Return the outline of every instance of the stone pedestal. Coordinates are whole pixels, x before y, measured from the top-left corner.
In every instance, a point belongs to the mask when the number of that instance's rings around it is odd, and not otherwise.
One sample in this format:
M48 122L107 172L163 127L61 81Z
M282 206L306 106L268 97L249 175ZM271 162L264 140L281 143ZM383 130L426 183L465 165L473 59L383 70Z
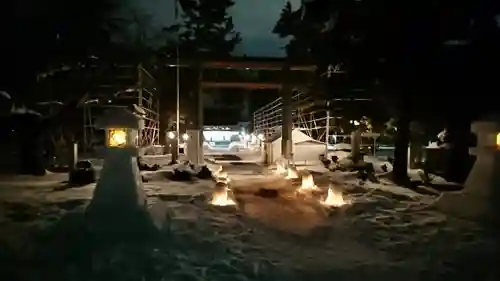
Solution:
M261 163L265 165L268 163L267 149L268 149L264 143L261 143L260 146L260 155Z
M78 144L76 143L72 143L70 147L70 154L69 161L68 165L70 169L73 169L78 161Z
M480 121L472 124L471 130L477 137L477 148L470 148L470 153L477 157L473 167L465 183L463 191L444 194L437 204L440 209L453 215L465 218L492 221L498 221L500 215L499 211L500 199L499 195L500 187L500 150L497 141L497 136L500 131L500 123L491 121Z
M353 163L356 163L360 161L361 159L361 132L358 130L356 130L351 133L351 155Z
M189 161L193 164L200 165L204 164L203 153L203 145L201 135L202 134L201 130L187 130L187 135L188 133L189 138L187 142L187 154L186 154Z
M124 210L132 210L138 207L144 207L146 198L140 173L137 162L137 158L132 152L118 148L109 148L106 155L100 177L95 189L92 203L93 208L106 209L108 213L115 213L115 211L120 211L116 214L122 218Z
M117 108L108 111L95 123L106 130L106 153L100 177L95 188L92 200L86 211L86 216L89 229L93 233L99 234L102 239L116 239L138 234L142 235L155 227L146 208L146 195L143 189L143 185L137 161L138 150L135 141L138 133L140 117L124 108Z
M173 137L175 133L171 131L170 131L166 133L166 138L165 136L166 142L166 152L171 155L171 163L176 163L178 159L178 148L179 136L175 135L175 137Z
M265 165L269 165L273 164L275 155L273 155L274 151L273 150L273 146L272 142L264 142L262 143L263 155L263 161Z

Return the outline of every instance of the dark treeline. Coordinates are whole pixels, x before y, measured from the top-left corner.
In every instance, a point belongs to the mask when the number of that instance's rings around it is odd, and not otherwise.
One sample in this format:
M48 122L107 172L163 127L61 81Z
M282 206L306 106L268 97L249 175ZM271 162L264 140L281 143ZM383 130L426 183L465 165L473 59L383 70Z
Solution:
M308 0L296 11L287 3L272 33L292 39L285 47L288 61L312 61L318 65L313 93L322 99L354 94L353 90L361 89L373 98L383 115L396 117L397 125L395 179L402 184L406 181L406 148L410 139L410 121L419 121L425 124L446 124L452 145L450 178L460 181L464 174L459 164L467 155L469 124L473 120L498 108L494 100L498 87L498 66L500 61L499 8L497 1L404 1ZM121 2L115 0L74 2L51 0L41 3L37 1L24 1L15 4L9 18L11 28L4 32L1 57L4 70L1 89L10 93L16 102L27 104L45 98L38 88L41 79L64 69L76 69L85 74L76 79L64 79L69 85L61 95L65 103L77 100L91 89L93 78L89 70L91 65L110 63L124 59L133 64L140 62L154 66L161 81L167 81L160 87L163 92L162 110L171 115L175 97L171 86L175 78L171 72L163 71L164 61L178 56L198 60L228 57L241 40L227 11L235 1L179 0L177 23L154 32L150 31L149 16L135 10L132 14L124 12ZM343 73L327 79L323 74L329 65L338 66ZM183 89L185 104L192 98L193 89ZM192 79L183 77L183 84L192 85Z
M314 59L320 68L318 75L324 73L329 65L338 65L344 73L332 76L321 84L320 92L329 99L348 94L352 89L361 88L370 92L379 109L396 118L397 135L394 176L396 181L403 184L407 181L407 149L410 138L410 122L416 121L432 125L439 123L446 125L451 143L449 179L461 182L467 174L463 164L468 156L470 121L498 110L498 105L494 101L494 93L499 90L497 66L500 60L499 4L494 1L467 1L463 2L437 1L366 1L344 0L337 1L314 0L306 2L299 11L293 11L286 5L274 31L283 37L291 36L292 40L286 49L290 60Z

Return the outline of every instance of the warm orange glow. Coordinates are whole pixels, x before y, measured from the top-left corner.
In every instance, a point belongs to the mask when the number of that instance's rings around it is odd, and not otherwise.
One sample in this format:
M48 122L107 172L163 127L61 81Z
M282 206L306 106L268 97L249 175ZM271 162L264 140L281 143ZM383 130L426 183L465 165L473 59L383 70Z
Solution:
M276 165L276 169L275 174L279 175L283 175L283 174L287 173L287 171L283 165L279 162Z
M497 147L499 147L500 149L500 133L498 133L496 137L496 143Z
M315 185L314 180L311 174L307 174L302 177L302 183L300 188L299 191L309 191L316 190L319 188Z
M108 146L111 147L122 147L126 145L127 143L127 133L125 129L109 129L108 138Z
M236 204L236 202L230 198L229 199L228 190L226 186L223 190L217 191L213 193L213 196L211 202L212 205L223 206L237 205Z
M218 170L214 172L214 175L217 179L219 176L223 171L223 167L221 166L219 166Z
M230 180L228 176L228 173L225 171L224 171L222 166L220 166L218 170L215 173L214 171L214 176L217 182L222 182L227 184L231 181Z
M320 203L326 206L337 207L343 206L344 205L349 203L345 201L341 192L335 189L330 186L328 190L328 193L326 198Z
M287 179L295 179L299 178L299 176L296 170L293 168L288 167L287 170L286 180Z

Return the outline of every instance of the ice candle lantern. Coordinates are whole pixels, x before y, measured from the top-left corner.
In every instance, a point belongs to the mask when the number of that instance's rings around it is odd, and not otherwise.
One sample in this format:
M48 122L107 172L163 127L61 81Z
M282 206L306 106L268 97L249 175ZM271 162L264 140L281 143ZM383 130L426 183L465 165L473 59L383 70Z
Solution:
M471 132L475 134L477 138L477 146L470 149L470 154L476 156L476 160L468 176L463 188L460 192L444 194L437 204L460 216L468 218L478 218L500 222L499 204L500 194L500 118L490 118L488 119L474 122L471 126Z
M146 202L146 198L140 173L137 162L138 149L136 142L139 130L143 124L143 120L141 116L131 111L124 107L118 107L107 110L96 122L97 125L105 130L106 138L106 153L102 170L94 192L92 200L88 210L91 216L97 220L110 224L119 223L120 218L126 219L130 212L136 213L140 209L145 207Z

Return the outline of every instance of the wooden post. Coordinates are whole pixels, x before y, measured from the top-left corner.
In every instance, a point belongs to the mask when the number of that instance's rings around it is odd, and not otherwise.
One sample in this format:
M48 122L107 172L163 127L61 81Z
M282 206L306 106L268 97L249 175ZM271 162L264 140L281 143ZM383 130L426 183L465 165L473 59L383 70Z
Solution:
M328 148L329 144L330 124L330 101L327 101L326 104L326 126L325 135L326 133L325 142L325 157L328 158Z
M189 160L194 164L203 164L203 118L204 109L203 106L203 90L201 85L203 74L202 64L198 63L195 67L197 73L196 82L196 88L194 94L195 101L194 102L194 107L192 121L192 125L190 129L189 127L188 134L191 136L188 142L187 155Z
M137 67L137 79L138 79L137 83L138 97L137 106L142 107L143 93L143 78L142 65L140 62ZM142 140L143 134L143 125L142 128L139 128L138 133L138 145L140 148L143 144L143 138ZM139 148L139 154L141 154L141 150Z
M288 64L285 64L282 71L282 85L281 89L282 105L282 142L281 146L282 156L289 161L291 160L292 148L292 94L291 90L289 86L288 80L290 73L290 68Z

